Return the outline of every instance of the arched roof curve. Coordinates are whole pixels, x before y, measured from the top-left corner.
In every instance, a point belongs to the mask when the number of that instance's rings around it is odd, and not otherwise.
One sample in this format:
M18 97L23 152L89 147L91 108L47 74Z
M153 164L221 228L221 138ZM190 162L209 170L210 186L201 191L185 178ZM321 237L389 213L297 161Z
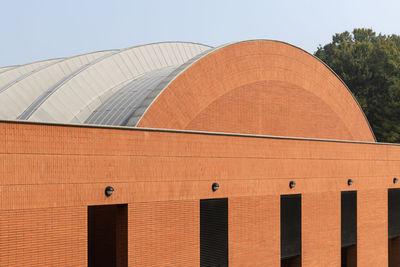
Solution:
M17 66L8 68L3 72L0 73L0 92L1 92L11 85L19 80L23 79L31 74L59 61L63 60L62 58L58 58L56 59L52 59L40 61L35 62Z
M40 102L45 100L47 95L52 93L51 92L52 87L73 73L104 56L115 52L115 50L108 51L102 51L80 55L63 59L37 69L33 72L23 78L20 78L8 86L4 87L1 92L0 103L1 108L0 111L0 115L2 118L11 119L16 118L21 119L25 119L29 118L29 114L33 111ZM29 87L29 91L25 89Z
M150 72L147 73L141 76L115 91L114 94L101 104L84 122L88 124L115 125L122 126L135 126L138 120L143 114L149 106L171 80L173 79L187 66L211 50L206 50L187 61L181 65L177 66L167 67Z
M209 51L197 60L187 65L174 77L169 77L159 95L153 98L139 118L133 122L135 126L142 127L243 133L284 136L363 141L375 141L375 137L363 112L351 92L338 76L321 61L303 50L283 42L264 40L251 40L226 45Z
M55 121L76 122L83 123L97 107L102 104L102 97L109 91L125 81L133 79L146 73L166 67L179 66L191 58L211 47L194 43L172 42L164 42L134 47L122 50L108 57L106 57L73 76L67 81L61 84L57 88L30 116L29 120L38 121Z
M4 72L12 69L18 67L16 66L9 66L5 67L1 67L0 70L0 74Z
M100 52L66 59L49 60L20 66L0 68L0 116L4 119L20 119L36 121L127 126L268 135L358 141L375 141L374 135L364 114L351 92L343 82L331 69L318 59L305 51L284 42L265 40L250 40L225 45L215 48L193 43L169 42L137 46L121 50Z

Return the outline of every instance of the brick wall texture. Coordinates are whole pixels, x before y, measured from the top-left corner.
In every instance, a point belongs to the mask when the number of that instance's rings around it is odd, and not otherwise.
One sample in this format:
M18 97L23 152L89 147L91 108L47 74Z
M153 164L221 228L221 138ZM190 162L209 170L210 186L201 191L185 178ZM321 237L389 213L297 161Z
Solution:
M95 205L128 204L128 266L199 266L199 199L229 197L229 265L234 266L280 266L280 233L279 200L281 194L302 193L302 265L307 266L337 266L340 261L340 192L344 190L356 190L358 207L358 266L386 266L388 261L387 218L387 189L398 187L391 181L400 171L400 146L369 143L353 143L232 136L153 131L10 123L0 123L0 190L0 266L87 266L87 207ZM107 185L115 187L115 193L109 199L103 194ZM211 184L217 180L221 189L212 193ZM290 190L288 185L291 180L296 181L296 187ZM351 177L355 183L349 187L346 180Z
M0 210L0 266L41 266L45 267L52 266L86 266L87 262L86 258L87 250L86 207L64 207L60 208L25 209L19 210Z
M357 261L359 267L383 267L388 265L387 206L387 189L398 187L392 179L400 174L400 146L374 143L374 137L359 107L343 83L323 64L302 50L283 43L263 41L239 43L220 49L198 61L173 80L142 117L137 129L107 128L8 122L0 122L0 266L88 266L88 206L122 204L123 215L118 216L115 228L119 249L126 246L126 253L116 252L117 266L200 266L199 200L213 198L228 198L229 266L280 266L280 194L302 194L302 256L287 263L293 266L319 267L340 266L340 191L357 190ZM180 132L143 129L139 127L228 132L359 141L368 141L372 143L342 142ZM105 197L104 190L109 185L116 189L112 197ZM392 240L390 247L392 253L400 248L398 240ZM221 188L213 193L210 185L217 181ZM296 188L289 189L289 181L296 181ZM349 178L354 180L353 186L346 185ZM390 258L391 263L398 262L398 258Z

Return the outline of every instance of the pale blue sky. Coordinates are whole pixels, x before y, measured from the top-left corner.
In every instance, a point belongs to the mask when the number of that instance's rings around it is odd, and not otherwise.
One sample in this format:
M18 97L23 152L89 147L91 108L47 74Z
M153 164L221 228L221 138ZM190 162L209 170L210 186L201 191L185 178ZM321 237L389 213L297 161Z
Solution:
M64 57L100 50L120 48L160 41L191 41L216 46L229 42L250 39L275 39L291 43L313 53L319 45L330 42L333 34L358 27L367 27L386 34L400 34L400 0L342 0L330 1L304 0L300 1L290 0L249 0L245 1L231 0L193 0L142 0L138 1L118 0L0 0L0 66L20 64L51 58Z

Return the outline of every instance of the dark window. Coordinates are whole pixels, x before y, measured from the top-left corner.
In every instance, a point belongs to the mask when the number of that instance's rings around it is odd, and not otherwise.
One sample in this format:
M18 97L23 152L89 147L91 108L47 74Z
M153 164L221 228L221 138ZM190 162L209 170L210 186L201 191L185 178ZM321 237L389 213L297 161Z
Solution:
M389 241L388 245L389 251L389 267L400 266L400 189L389 189L388 192L388 233Z
M281 266L284 267L288 266L295 267L301 266L301 197L300 193L295 195L282 195L281 198Z
M106 205L102 206L88 206L88 267L127 267L127 205Z
M341 248L341 267L353 267L357 266L356 256L357 254L357 191L342 191L341 194Z
M221 199L208 199L200 200L200 266L203 267L217 266L222 267L228 266L228 198L223 198Z
M400 236L400 189L389 189L388 192L388 234L389 238L395 238Z

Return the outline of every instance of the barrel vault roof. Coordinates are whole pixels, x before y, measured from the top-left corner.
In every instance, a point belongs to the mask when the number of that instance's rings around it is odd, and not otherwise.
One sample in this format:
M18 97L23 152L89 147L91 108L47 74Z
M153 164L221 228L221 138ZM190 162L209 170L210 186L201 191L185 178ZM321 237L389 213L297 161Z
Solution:
M102 51L65 58L53 59L18 66L0 67L0 120L24 120L28 121L174 129L256 134L361 141L375 141L373 133L365 116L353 95L344 83L329 67L309 53L292 45L283 42L270 40L248 40L215 47L189 42L163 42L131 47L124 49Z
M0 118L8 120L24 120L46 122L77 123L93 123L107 125L126 125L126 122L138 107L142 107L142 103L157 87L162 80L181 65L198 55L212 48L201 44L181 42L162 42L132 47L120 50L101 51L67 58L55 59L37 62L19 66L13 66L0 68Z

